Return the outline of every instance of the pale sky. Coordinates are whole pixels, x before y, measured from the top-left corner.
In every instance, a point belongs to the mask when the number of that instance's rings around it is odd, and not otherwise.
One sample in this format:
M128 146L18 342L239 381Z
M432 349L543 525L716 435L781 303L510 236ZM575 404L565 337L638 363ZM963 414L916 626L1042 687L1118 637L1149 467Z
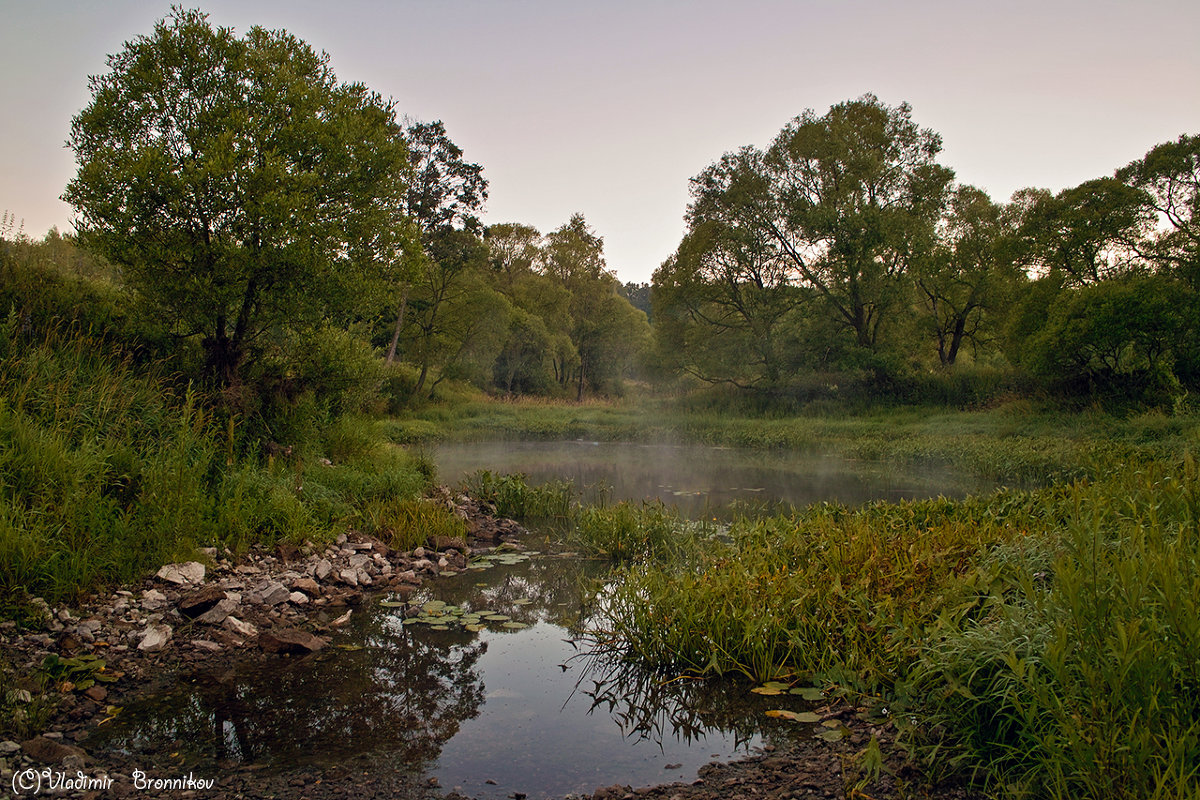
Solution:
M888 105L910 102L915 122L943 135L942 162L999 201L1028 185L1057 190L1111 173L1163 141L1200 132L1200 2L1189 0L1106 1L832 0L689 2L682 0L407 0L211 0L200 5L214 23L243 33L252 25L286 29L329 55L340 80L361 82L397 103L399 112L426 121L441 119L468 159L482 164L491 187L485 222L523 221L547 233L580 211L604 241L608 265L624 280L647 281L683 236L689 180L726 152L747 144L766 146L786 123L809 107L822 114L833 104L872 92ZM169 13L170 0L0 0L0 208L23 220L25 233L39 238L52 226L70 230L71 208L57 199L77 168L65 144L72 116L88 104L87 76L105 71L105 58Z

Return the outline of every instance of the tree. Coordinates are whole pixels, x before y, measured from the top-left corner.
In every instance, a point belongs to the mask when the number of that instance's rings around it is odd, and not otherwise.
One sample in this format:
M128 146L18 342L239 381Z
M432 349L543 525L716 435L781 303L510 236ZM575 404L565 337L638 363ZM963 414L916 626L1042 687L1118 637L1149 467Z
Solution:
M574 352L562 347L557 348L556 372L563 388L573 379L576 384L576 398L582 401L585 385L597 390L615 386L638 351L649 342L649 328L645 314L636 310L617 292L618 280L608 271L603 253L603 239L590 229L582 214L574 214L564 225L547 235L541 261L545 275L566 288L570 295L570 339Z
M203 12L175 10L147 36L140 36L108 59L108 72L90 79L92 102L74 118L69 141L80 167L63 197L76 208L82 238L123 270L125 279L187 335L201 336L211 374L225 385L236 383L257 339L267 330L318 321L327 310L357 300L348 287L374 283L410 246L401 212L407 170L406 149L391 104L358 84L339 84L325 56L286 32L253 28L240 39L228 28L213 28Z
M1026 191L1023 196L1025 206L1021 231L1030 265L1044 273L1053 270L1062 271L1070 283L1078 285L1093 283L1136 269L1140 261L1137 251L1138 242L1143 240L1153 224L1152 216L1147 213L1145 193L1113 178L1098 178L1067 189L1052 196L1047 192Z
M790 283L814 288L860 348L875 349L881 327L903 294L905 273L919 249L929 245L953 172L934 161L941 148L940 136L913 123L910 106L887 107L870 94L835 106L821 118L810 109L787 125L764 154L751 147L727 156L694 179L689 221L692 229L712 221L734 230L744 230L760 244L759 261L786 264Z
M929 257L919 261L914 273L915 282L923 301L926 320L936 338L940 363L944 366L953 365L963 344L969 342L977 345L983 337L991 317L997 314L1009 288L1020 279L1012 251L1012 228L1004 211L982 191L972 186L957 186L951 194L947 212L938 230L938 242Z
M430 123L411 123L405 133L414 175L404 196L404 211L418 228L422 250L410 264L409 274L399 280L400 296L392 337L385 359L387 363L393 362L404 325L410 290L414 282L433 284L451 282L459 269L457 264L441 265L429 253L456 238L452 233L458 231L477 237L483 230L475 214L487 199L487 183L480 165L463 161L463 150L450 140L441 121ZM436 292L426 301L440 302Z
M776 386L785 375L788 356L784 338L790 320L810 296L792 283L792 270L767 233L756 226L732 226L720 220L695 224L672 257L654 273L654 302L660 348L668 352L667 360L704 381L729 383L741 387Z
M1167 224L1168 229L1157 237L1149 255L1159 263L1176 269L1195 289L1200 290L1200 135L1188 136L1182 135L1175 141L1157 145L1141 159L1117 171L1117 179L1142 192L1148 207Z

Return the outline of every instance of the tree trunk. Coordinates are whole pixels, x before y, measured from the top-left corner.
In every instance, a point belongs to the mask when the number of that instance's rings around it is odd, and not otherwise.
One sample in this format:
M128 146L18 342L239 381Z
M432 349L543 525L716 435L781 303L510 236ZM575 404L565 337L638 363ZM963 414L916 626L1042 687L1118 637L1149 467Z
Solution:
M385 360L385 364L390 364L394 361L398 343L402 328L406 311L409 288L408 284L405 284L402 291L402 295L398 314L393 335Z

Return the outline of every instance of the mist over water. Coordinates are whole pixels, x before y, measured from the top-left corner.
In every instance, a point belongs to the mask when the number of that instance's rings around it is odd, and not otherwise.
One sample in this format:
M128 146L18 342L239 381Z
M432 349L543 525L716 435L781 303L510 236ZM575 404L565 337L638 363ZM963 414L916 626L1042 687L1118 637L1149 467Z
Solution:
M976 478L946 470L908 470L889 465L851 461L838 456L683 444L648 444L581 441L453 443L438 445L434 453L440 482L456 485L474 471L485 469L497 474L522 473L532 485L560 479L573 481L584 502L612 501L661 501L692 517L724 515L731 504L762 506L768 509L828 502L856 505L874 500L964 495L983 487Z

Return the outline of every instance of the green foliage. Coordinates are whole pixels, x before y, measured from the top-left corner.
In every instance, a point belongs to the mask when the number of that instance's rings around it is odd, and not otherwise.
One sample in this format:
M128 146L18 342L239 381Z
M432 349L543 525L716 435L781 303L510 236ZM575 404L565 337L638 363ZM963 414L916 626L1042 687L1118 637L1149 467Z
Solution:
M98 682L115 682L117 678L105 672L107 663L97 654L86 654L74 657L63 658L56 653L48 653L43 661L38 671L43 680L60 686L68 682L74 690L85 690L93 686Z
M386 542L395 549L407 551L421 545L428 545L439 539L452 539L466 544L467 528L465 519L442 507L426 500L389 498L376 498L367 503L364 513L368 532Z
M1041 327L1024 342L1023 361L1032 372L1078 391L1117 397L1125 402L1170 407L1186 393L1173 370L1177 358L1186 358L1191 344L1185 336L1190 324L1179 313L1189 305L1189 294L1181 283L1157 276L1112 279L1081 288L1069 294L1048 311Z
M391 105L359 85L339 84L329 67L327 57L285 32L253 28L239 39L229 29L212 27L204 13L177 9L150 34L133 40L108 60L108 72L91 78L92 103L73 119L70 143L80 168L63 197L77 209L84 238L120 268L125 279L181 334L200 338L211 374L225 385L237 384L243 364L254 355L251 346L266 332L317 321L327 310L344 308L373 293L410 235L398 214L407 162Z
M191 394L175 395L157 376L137 376L129 365L110 361L83 339L52 339L44 343L10 349L0 368L0 584L6 591L62 598L104 581L129 581L185 552L206 529L212 503L205 491L214 450L209 421Z
M986 766L989 783L1004 796L1191 798L1200 769L1200 676L1195 655L1200 645L1200 483L1191 457L1180 463L1160 462L1139 470L1123 470L1094 485L1076 484L1061 495L1062 534L1042 541L1048 552L1037 562L1019 565L987 616L956 625L942 625L924 646L911 678L922 718L913 733L927 737L938 730L943 759L948 752L965 763Z
M571 535L584 549L597 553L617 562L636 561L647 559L660 559L669 561L686 553L697 535L696 526L683 518L673 509L665 507L662 503L642 504L621 502L611 507L585 507L578 512Z
M575 490L571 482L552 482L538 486L527 485L524 475L517 474L495 475L485 469L468 476L464 482L464 487L472 497L492 505L498 516L515 519L554 520L568 520L573 518Z

